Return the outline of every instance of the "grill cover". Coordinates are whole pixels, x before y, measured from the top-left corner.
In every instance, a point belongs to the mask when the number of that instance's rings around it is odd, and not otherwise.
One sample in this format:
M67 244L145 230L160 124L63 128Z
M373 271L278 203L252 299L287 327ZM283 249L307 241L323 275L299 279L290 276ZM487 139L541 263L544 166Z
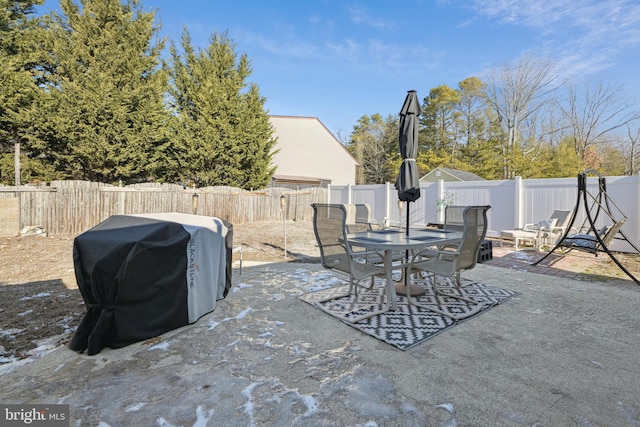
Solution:
M204 216L174 213L143 215L115 215L75 238L73 252L76 280L88 310L68 346L75 351L86 351L90 355L98 354L104 347L118 348L143 340L158 336L168 331L197 321L201 316L214 310L217 301L225 297L231 286L231 269L233 238L232 225L217 218Z

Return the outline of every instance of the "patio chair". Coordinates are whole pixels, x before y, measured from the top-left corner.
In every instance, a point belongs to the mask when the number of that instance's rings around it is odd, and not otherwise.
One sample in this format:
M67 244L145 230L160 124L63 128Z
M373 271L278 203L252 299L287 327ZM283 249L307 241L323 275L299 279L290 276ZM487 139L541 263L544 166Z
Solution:
M445 208L445 221L443 227L444 230L449 231L464 231L464 212L467 206L462 206L450 205Z
M373 286L375 276L385 276L385 270L382 264L384 260L381 254L375 251L355 250L347 243L347 211L344 205L338 204L317 204L312 204L314 212L313 222L314 232L320 250L321 262L324 267L340 275L348 278L349 284L348 293L324 299L317 302L325 302L330 300L349 296L353 293L357 296L357 287L361 286L369 289ZM369 286L360 285L361 281L371 278ZM379 257L375 263L371 262L371 257Z
M543 220L533 224L525 224L522 230L536 232L537 234L536 238L538 247L540 247L542 243L550 240L555 241L562 236L565 232L570 220L572 211L570 210L554 210L548 220Z
M525 224L523 228L508 230L500 230L500 246L505 239L513 240L516 251L521 249L523 243L529 243L533 249L538 249L546 242L550 240L554 241L564 234L570 220L572 211L570 210L554 210L549 219L542 220L536 223L531 223Z
M347 232L350 233L373 230L373 225L370 219L370 206L367 204L344 204L347 211Z
M463 316L459 316L449 313L439 312L457 320L477 313L483 306L465 296L461 287L460 275L461 271L472 269L476 264L480 247L486 235L487 227L487 212L490 206L468 206L461 209L457 208L450 210L451 226L459 227L455 219L459 213L463 223L462 238L456 247L451 246L440 248L436 250L430 248L416 253L412 258L409 270L412 275L416 272L426 272L432 274L432 286L436 295L442 295L456 299L462 300L475 305L474 309ZM443 293L439 291L437 283L437 276L454 277L456 288L460 294Z

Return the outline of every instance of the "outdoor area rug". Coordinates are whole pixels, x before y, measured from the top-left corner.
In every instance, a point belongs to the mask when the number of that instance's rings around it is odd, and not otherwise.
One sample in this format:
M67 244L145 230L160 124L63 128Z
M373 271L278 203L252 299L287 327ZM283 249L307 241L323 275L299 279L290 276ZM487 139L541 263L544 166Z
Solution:
M323 310L353 327L384 342L403 350L407 350L456 325L472 318L513 297L519 293L472 281L460 279L465 296L484 305L477 314L458 321L426 309L407 304L406 296L397 295L397 311L389 311L355 323L351 323L345 320L383 307L385 296L384 280L377 281L372 290L360 288L357 296L353 295L321 303L316 302L333 295L347 294L348 285L334 287L304 294L299 298L312 305L322 306ZM424 286L427 294L413 298L422 304L437 305L440 310L460 314L470 311L471 304L444 296L435 296L429 282L412 281L412 283ZM438 277L438 286L442 293L457 293L454 279Z

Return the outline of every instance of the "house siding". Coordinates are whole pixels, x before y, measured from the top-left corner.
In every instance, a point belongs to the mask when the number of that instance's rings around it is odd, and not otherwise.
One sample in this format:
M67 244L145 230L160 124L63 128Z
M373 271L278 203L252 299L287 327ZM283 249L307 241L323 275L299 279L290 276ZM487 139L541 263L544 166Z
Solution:
M276 168L275 175L284 176L307 177L316 180L327 181L334 185L351 185L355 184L357 162L346 149L321 122L318 118L310 117L275 116L269 116L275 131L275 135L278 139L275 148L278 152L273 156L273 164Z

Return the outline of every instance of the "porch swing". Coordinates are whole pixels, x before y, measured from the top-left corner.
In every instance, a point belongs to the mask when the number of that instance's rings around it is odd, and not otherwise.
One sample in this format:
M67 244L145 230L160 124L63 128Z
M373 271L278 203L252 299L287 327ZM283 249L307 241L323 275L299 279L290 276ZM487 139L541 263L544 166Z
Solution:
M610 251L609 246L614 239L625 240L638 254L640 251L624 234L621 229L627 218L607 195L605 178L595 170L590 169L578 174L578 195L576 204L564 233L557 241L555 247L532 265L537 265L548 257L559 248L564 255L572 250L578 250L593 254L597 257L600 252L606 252L619 268L637 284L640 285L640 281L633 276ZM587 190L587 178L590 173L598 176L598 193L596 197ZM569 234L575 230L573 226L578 212L583 203L586 217L577 233ZM599 229L595 225L602 212L611 222ZM615 207L615 214L611 207Z

